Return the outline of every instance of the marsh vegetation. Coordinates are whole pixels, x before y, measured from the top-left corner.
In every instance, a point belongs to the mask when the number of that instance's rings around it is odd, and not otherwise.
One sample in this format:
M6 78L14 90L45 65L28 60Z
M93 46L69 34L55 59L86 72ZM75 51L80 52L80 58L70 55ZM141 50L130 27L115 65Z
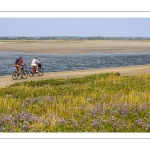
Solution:
M34 81L18 83L5 88L0 88L0 132L150 132L150 75L134 76L122 76L118 73L108 73L102 74L92 75L80 78L64 79L52 79L40 81Z

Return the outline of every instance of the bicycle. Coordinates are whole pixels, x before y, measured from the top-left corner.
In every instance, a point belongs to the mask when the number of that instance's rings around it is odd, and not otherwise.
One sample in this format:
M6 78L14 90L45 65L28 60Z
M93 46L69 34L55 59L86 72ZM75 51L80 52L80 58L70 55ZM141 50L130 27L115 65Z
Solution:
M37 75L42 76L44 72L43 67L42 69L41 64L38 64L38 72L36 72L36 67L34 65L31 69L30 67L29 73L29 76L32 77L36 74L39 74Z
M24 70L24 66L26 65L21 65L21 73L20 77L24 79L26 79L28 76L28 71L26 70ZM19 77L19 74L17 70L13 72L12 75L12 79L15 80Z

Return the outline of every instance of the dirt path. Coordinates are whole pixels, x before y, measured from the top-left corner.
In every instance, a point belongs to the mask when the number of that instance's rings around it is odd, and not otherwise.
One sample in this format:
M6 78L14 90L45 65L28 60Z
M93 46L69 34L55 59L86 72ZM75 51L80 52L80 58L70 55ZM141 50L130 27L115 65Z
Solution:
M54 72L44 73L44 75L40 77L36 75L35 77L29 77L26 79L22 79L18 78L17 80L13 80L11 76L0 76L0 87L5 87L18 82L29 81L41 80L53 78L53 79L60 78L69 78L80 77L93 74L105 73L114 72L119 72L122 76L135 75L150 74L150 65L139 65L137 66L120 67L112 68L102 68L98 69L82 70L72 71Z

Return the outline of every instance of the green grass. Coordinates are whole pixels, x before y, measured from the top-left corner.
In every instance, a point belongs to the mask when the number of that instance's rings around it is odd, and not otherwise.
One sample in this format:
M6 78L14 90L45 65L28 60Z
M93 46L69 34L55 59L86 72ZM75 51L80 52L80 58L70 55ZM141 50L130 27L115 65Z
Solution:
M0 88L0 131L3 132L149 132L150 130L150 75L136 76L122 76L118 73L107 73L105 74L100 74L88 76L80 78L66 79L54 79L17 83L6 88Z

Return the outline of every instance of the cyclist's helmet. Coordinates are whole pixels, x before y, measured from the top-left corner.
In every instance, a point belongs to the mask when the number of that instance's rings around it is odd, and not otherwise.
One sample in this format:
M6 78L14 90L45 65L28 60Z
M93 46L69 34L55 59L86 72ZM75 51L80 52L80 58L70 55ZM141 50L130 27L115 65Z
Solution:
M35 56L35 60L36 59L39 57Z
M23 59L22 55L21 57L20 55L20 59Z

